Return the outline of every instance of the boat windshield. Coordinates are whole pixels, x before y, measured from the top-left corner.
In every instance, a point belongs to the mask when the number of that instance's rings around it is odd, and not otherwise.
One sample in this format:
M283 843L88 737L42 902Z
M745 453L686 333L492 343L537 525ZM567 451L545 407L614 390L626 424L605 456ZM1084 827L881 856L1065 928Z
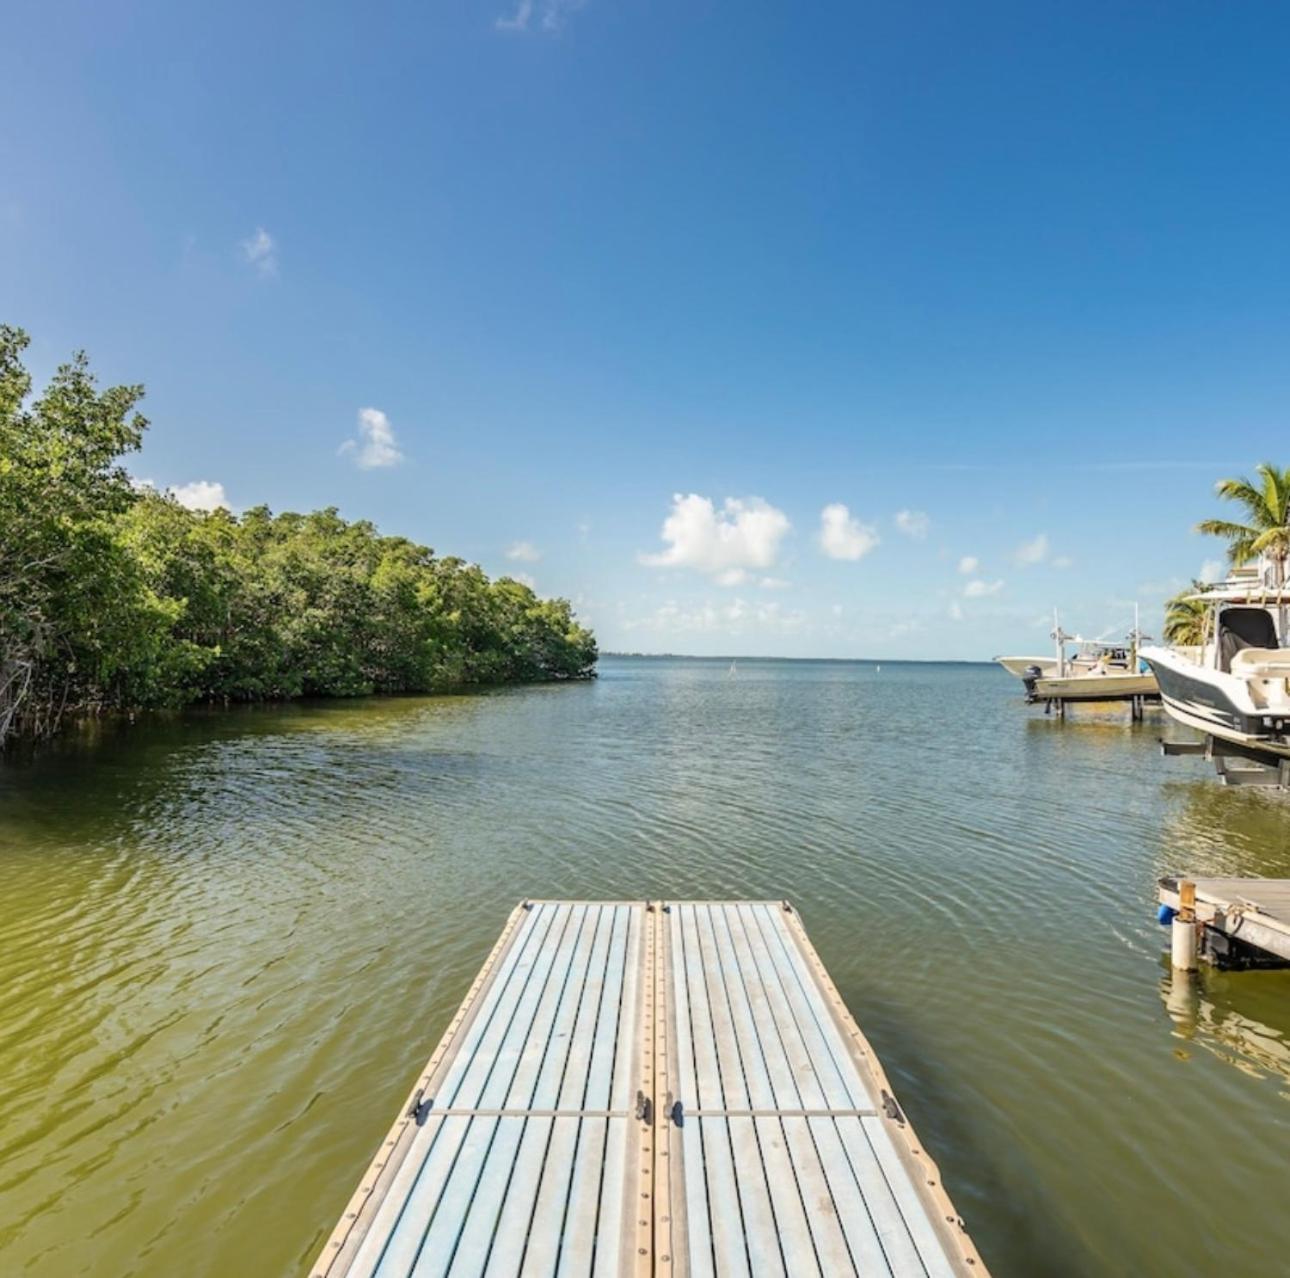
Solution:
M1223 610L1220 615L1218 632L1220 670L1230 671L1233 656L1247 648L1275 649L1280 645L1275 624L1271 615L1266 609L1253 607L1231 607Z

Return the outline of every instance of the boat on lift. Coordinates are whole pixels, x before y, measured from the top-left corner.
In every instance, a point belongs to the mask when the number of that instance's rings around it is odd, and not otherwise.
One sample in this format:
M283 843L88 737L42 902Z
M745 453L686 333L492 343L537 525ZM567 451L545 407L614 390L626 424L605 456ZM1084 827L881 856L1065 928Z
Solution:
M1199 645L1148 646L1141 655L1155 674L1166 713L1179 722L1275 762L1290 757L1290 647L1285 646L1290 630L1290 593L1281 564L1264 560L1256 567L1235 569L1227 580L1189 598L1206 606Z
M1140 631L1135 607L1134 627L1123 643L1109 643L1102 640L1089 640L1063 631L1055 611L1052 637L1055 643L1054 658L998 657L996 661L1024 683L1027 702L1114 701L1156 697L1158 690L1156 677L1148 670L1143 670L1139 658Z

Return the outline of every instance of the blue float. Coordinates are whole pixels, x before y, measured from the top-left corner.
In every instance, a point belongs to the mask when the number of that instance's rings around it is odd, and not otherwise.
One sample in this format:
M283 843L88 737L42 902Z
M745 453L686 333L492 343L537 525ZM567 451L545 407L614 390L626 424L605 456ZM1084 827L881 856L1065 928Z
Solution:
M1178 911L1166 904L1159 904L1157 912L1157 920L1161 926L1170 926Z

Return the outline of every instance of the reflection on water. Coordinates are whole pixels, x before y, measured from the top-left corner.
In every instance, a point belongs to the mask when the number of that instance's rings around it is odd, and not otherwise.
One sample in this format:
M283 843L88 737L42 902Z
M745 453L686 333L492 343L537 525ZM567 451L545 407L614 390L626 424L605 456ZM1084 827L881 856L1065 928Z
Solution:
M1277 1273L1290 1249L1290 1222L1280 1203L1290 1139L1283 1066L1290 992L1284 973L1204 974L1185 1041L1159 991L1164 933L1153 920L1156 877L1172 869L1290 876L1290 806L1270 795L1222 789L1198 760L1159 758L1160 723L1079 712L1060 724L1022 706L1010 676L992 667L742 661L731 680L727 662L607 660L596 685L192 714L100 731L0 768L0 1273L54 1276L303 1274L517 897L792 897L846 999L860 1018L995 1274L1177 1274L1176 1223L1186 1219L1194 1266ZM1214 1114L1242 1136L1239 1159L1164 1159L1160 1139L1186 1113Z
M1282 1098L1290 1101L1290 971L1234 973L1229 974L1206 970L1196 974L1170 971L1161 979L1160 992L1177 1037L1190 1048L1201 1048L1254 1078L1273 1082Z

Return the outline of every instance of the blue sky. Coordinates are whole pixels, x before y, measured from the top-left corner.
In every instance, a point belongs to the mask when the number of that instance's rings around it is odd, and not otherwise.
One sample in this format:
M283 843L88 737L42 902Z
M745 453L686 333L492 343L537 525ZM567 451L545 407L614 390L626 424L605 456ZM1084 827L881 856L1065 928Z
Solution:
M574 599L607 649L966 658L1048 649L1046 616L1059 605L1067 628L1122 633L1139 598L1150 621L1165 593L1219 554L1190 527L1215 509L1212 481L1267 457L1290 464L1290 79L1284 71L1290 12L1283 4L735 4L711 0L453 0L440 4L16 2L6 6L0 142L0 317L30 330L36 376L82 346L105 379L146 382L152 429L135 473L198 498L298 509L329 505Z

